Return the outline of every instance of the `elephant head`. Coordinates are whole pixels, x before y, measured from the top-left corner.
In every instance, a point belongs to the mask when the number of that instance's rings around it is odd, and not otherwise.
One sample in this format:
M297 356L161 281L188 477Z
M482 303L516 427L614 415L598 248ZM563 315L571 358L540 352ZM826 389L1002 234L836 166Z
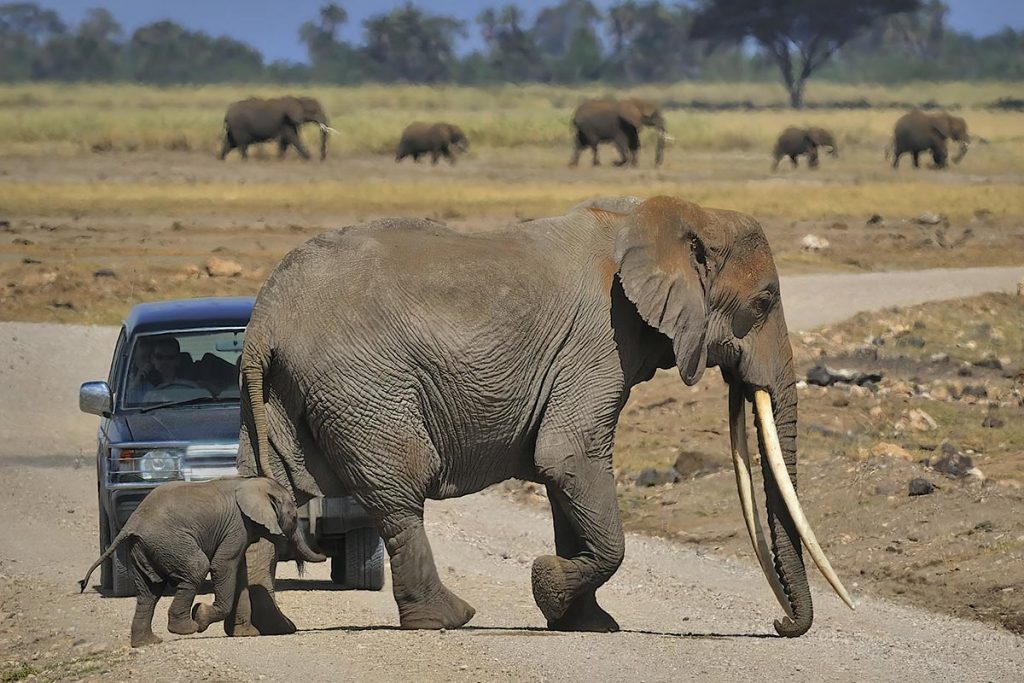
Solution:
M782 636L795 637L806 632L813 620L812 602L800 546L805 543L813 560L843 600L853 605L821 550L796 498L797 396L793 356L780 297L779 280L769 245L758 222L749 216L731 211L703 208L685 200L657 196L639 205L639 200L603 200L589 207L630 212L620 219L615 238L615 259L623 292L646 323L670 339L678 372L688 386L698 382L706 367L718 367L729 388L729 417L732 452L743 514L759 563L787 616L774 624ZM746 401L753 403L764 480L773 563L754 508L744 414Z
M657 105L649 101L638 98L628 98L620 101L620 116L638 130L645 126L652 127L659 132L655 155L655 166L661 165L663 159L664 149L668 136L666 131L664 118Z
M816 147L827 147L830 155L837 158L839 157L838 148L835 139L832 133L826 129L818 127L812 127L807 129L807 138L810 144Z
M292 544L296 552L296 560L301 569L302 562L322 562L326 560L325 556L311 550L306 543L303 535L298 528L298 513L292 496L280 483L265 477L240 478L235 494L236 502L243 515L253 527L254 536L266 538L275 542L285 539Z
M464 153L468 151L469 144L468 139L460 127L453 124L442 123L437 125L441 127L442 137L446 139L449 144L457 148L459 151Z
M970 142L966 121L961 117L954 116L946 113L931 114L931 125L936 132L943 140L951 139L959 143L958 153L953 157L953 163L959 163L967 153Z
M320 129L320 159L325 160L328 134L334 130L329 125L329 121L320 102L316 99L311 97L295 97L285 99L285 115L293 125L297 128L306 123L317 123Z

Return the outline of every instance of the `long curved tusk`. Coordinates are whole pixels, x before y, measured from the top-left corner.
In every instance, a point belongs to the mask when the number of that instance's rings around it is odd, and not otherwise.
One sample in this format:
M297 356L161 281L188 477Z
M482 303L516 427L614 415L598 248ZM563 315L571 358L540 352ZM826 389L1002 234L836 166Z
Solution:
M328 133L333 134L339 134L339 131L323 123L319 124L321 130Z
M760 520L755 511L756 506L751 476L751 467L747 444L743 394L740 388L730 384L729 399L730 431L731 448L739 496L745 524L758 562L777 600L789 618L795 618L787 596L769 559L771 555L760 524Z
M850 609L855 609L852 600L825 556L802 510L783 458L774 420L770 397L766 391L760 389L755 391L755 405L764 440L765 454L784 501L799 534L817 567L838 595Z

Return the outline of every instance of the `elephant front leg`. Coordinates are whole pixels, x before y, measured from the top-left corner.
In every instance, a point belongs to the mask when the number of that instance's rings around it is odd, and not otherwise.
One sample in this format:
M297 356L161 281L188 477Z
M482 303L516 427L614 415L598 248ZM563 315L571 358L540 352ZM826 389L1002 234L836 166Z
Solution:
M605 457L590 457L582 452L573 453L568 444L545 444L539 439L536 457L539 477L548 487L551 498L556 527L556 546L560 556L541 556L533 563L532 580L534 598L552 630L616 631L619 625L596 602L595 591L609 579L621 564L624 554L624 535L617 503L614 479Z
M578 596L569 606L561 618L548 622L548 629L562 631L582 631L613 632L619 630L619 626L615 619L598 604L596 598L596 588L586 591ZM573 527L568 515L564 509L566 502L561 492L549 485L547 491L552 514L556 551L559 558L570 559L585 551L585 546Z
M230 636L281 635L294 633L296 629L294 622L281 612L274 599L274 579L277 558L276 549L270 541L261 539L248 547L239 571L246 571L246 578L237 588L237 597L233 616L229 614L224 623L225 632Z
M211 623L224 620L233 610L237 593L236 584L238 577L238 567L244 555L245 548L244 544L236 544L232 547L225 544L218 548L211 562L211 576L214 586L214 602L209 606L203 603L196 604L192 611L192 618L196 623L198 632L204 632Z
M181 635L189 635L198 632L198 626L192 618L192 606L198 591L209 570L209 562L197 546L187 566L178 567L179 574L175 594L168 612L168 631Z

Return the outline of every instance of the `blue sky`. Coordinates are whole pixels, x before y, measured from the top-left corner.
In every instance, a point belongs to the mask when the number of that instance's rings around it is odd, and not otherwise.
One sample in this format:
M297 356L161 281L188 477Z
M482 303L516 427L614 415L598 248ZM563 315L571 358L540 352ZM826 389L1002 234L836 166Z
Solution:
M260 50L268 61L278 59L305 61L305 50L298 40L298 27L314 16L324 0L169 0L37 0L39 5L58 11L67 23L77 23L90 7L103 7L109 10L129 33L140 25L163 19L171 19L189 28L215 34L226 34L246 42ZM992 33L1006 26L1024 30L1024 0L945 0L951 9L949 22L955 29L981 35ZM360 41L361 21L367 17L404 4L407 0L339 0L338 4L345 8L350 19L342 32L344 39ZM476 2L464 0L417 0L414 4L429 11L446 14L471 22L484 6L506 4L503 0ZM539 8L555 4L549 0L521 0L515 3L526 11L531 20ZM476 46L478 39L473 25L472 35L463 48ZM613 0L595 0L595 4L603 8L613 4Z

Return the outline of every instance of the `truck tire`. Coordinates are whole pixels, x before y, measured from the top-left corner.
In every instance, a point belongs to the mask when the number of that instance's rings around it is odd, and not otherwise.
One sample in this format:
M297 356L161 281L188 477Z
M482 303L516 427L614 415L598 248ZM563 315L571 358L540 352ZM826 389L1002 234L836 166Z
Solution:
M382 589L384 584L384 563L385 551L383 542L375 529L363 528L350 531L345 535L344 554L331 559L331 580L345 589L354 590L369 590L378 591Z
M110 543L109 524L106 514L101 503L98 502L98 515L99 549L101 554L106 550ZM100 585L101 589L108 590L112 588L112 561L109 559L102 562L100 566Z
M111 593L113 597L126 597L135 596L136 590L128 555L128 544L122 543L110 557L111 571Z

